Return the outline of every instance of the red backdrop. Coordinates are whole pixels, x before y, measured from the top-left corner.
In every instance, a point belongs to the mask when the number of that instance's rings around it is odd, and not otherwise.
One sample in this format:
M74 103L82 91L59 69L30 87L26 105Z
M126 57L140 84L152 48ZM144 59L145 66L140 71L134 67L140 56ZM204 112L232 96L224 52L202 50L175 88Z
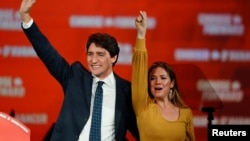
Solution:
M32 10L32 16L57 50L71 63L77 59L86 65L84 45L89 34L96 32L107 32L115 36L119 42L121 54L114 70L127 80L131 80L131 56L136 34L134 26L134 19L137 15L139 10L146 10L149 17L147 37L147 46L149 53L149 64L158 60L166 61L174 66L182 93L186 101L193 109L195 130L197 141L207 141L207 114L201 111L202 107L215 107L213 124L250 124L250 111L247 106L250 100L249 76L250 62L250 39L250 17L249 12L250 2L246 0L193 0L189 1L181 0L164 0L152 1L148 0L122 1L113 0L105 1L98 0L86 1L79 0L69 1L58 1L38 0ZM0 105L0 112L10 113L11 109L15 111L15 117L21 121L31 129L31 140L42 140L56 119L63 99L62 89L55 79L49 74L42 62L38 59L25 35L21 30L20 19L18 12L21 1L9 0L0 2Z

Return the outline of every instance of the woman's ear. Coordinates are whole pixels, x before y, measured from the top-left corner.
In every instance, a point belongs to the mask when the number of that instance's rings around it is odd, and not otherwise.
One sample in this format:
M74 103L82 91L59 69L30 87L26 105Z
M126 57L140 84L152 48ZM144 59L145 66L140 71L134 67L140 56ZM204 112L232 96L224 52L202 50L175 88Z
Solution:
M171 80L171 89L174 87L175 81L174 79L172 82Z

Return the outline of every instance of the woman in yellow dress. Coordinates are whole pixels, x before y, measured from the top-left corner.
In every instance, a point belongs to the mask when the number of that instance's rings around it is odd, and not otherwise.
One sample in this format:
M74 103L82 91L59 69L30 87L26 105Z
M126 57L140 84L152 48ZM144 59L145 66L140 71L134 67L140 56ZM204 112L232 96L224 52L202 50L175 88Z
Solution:
M140 140L143 141L195 141L194 129L193 124L193 117L191 109L186 105L184 103L181 97L177 83L175 73L172 69L167 63L160 61L153 63L149 68L149 70L147 66L148 62L148 55L146 47L146 41L147 17L147 13L144 11L140 11L139 15L135 20L135 24L137 31L137 36L134 49L132 60L132 96L133 104L136 115L138 128L139 128Z

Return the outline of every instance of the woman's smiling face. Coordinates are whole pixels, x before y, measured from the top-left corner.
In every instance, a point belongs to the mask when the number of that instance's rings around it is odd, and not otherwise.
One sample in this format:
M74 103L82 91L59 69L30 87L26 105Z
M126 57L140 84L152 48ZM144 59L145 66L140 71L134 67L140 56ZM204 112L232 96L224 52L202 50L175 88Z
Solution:
M151 73L149 77L149 81L150 87L151 92L155 99L161 99L167 97L170 92L170 88L172 88L174 84L174 82L170 79L169 75L166 71L166 70L161 67L156 67Z

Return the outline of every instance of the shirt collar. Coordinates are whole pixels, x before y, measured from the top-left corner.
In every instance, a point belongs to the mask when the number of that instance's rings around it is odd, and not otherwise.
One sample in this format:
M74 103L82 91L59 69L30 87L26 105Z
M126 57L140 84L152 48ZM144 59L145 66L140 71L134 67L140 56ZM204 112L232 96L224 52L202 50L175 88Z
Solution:
M112 72L104 79L100 81L102 81L107 85L110 87L114 86L115 82L114 73ZM99 81L101 80L95 76L92 77L94 77L93 81L95 84Z

